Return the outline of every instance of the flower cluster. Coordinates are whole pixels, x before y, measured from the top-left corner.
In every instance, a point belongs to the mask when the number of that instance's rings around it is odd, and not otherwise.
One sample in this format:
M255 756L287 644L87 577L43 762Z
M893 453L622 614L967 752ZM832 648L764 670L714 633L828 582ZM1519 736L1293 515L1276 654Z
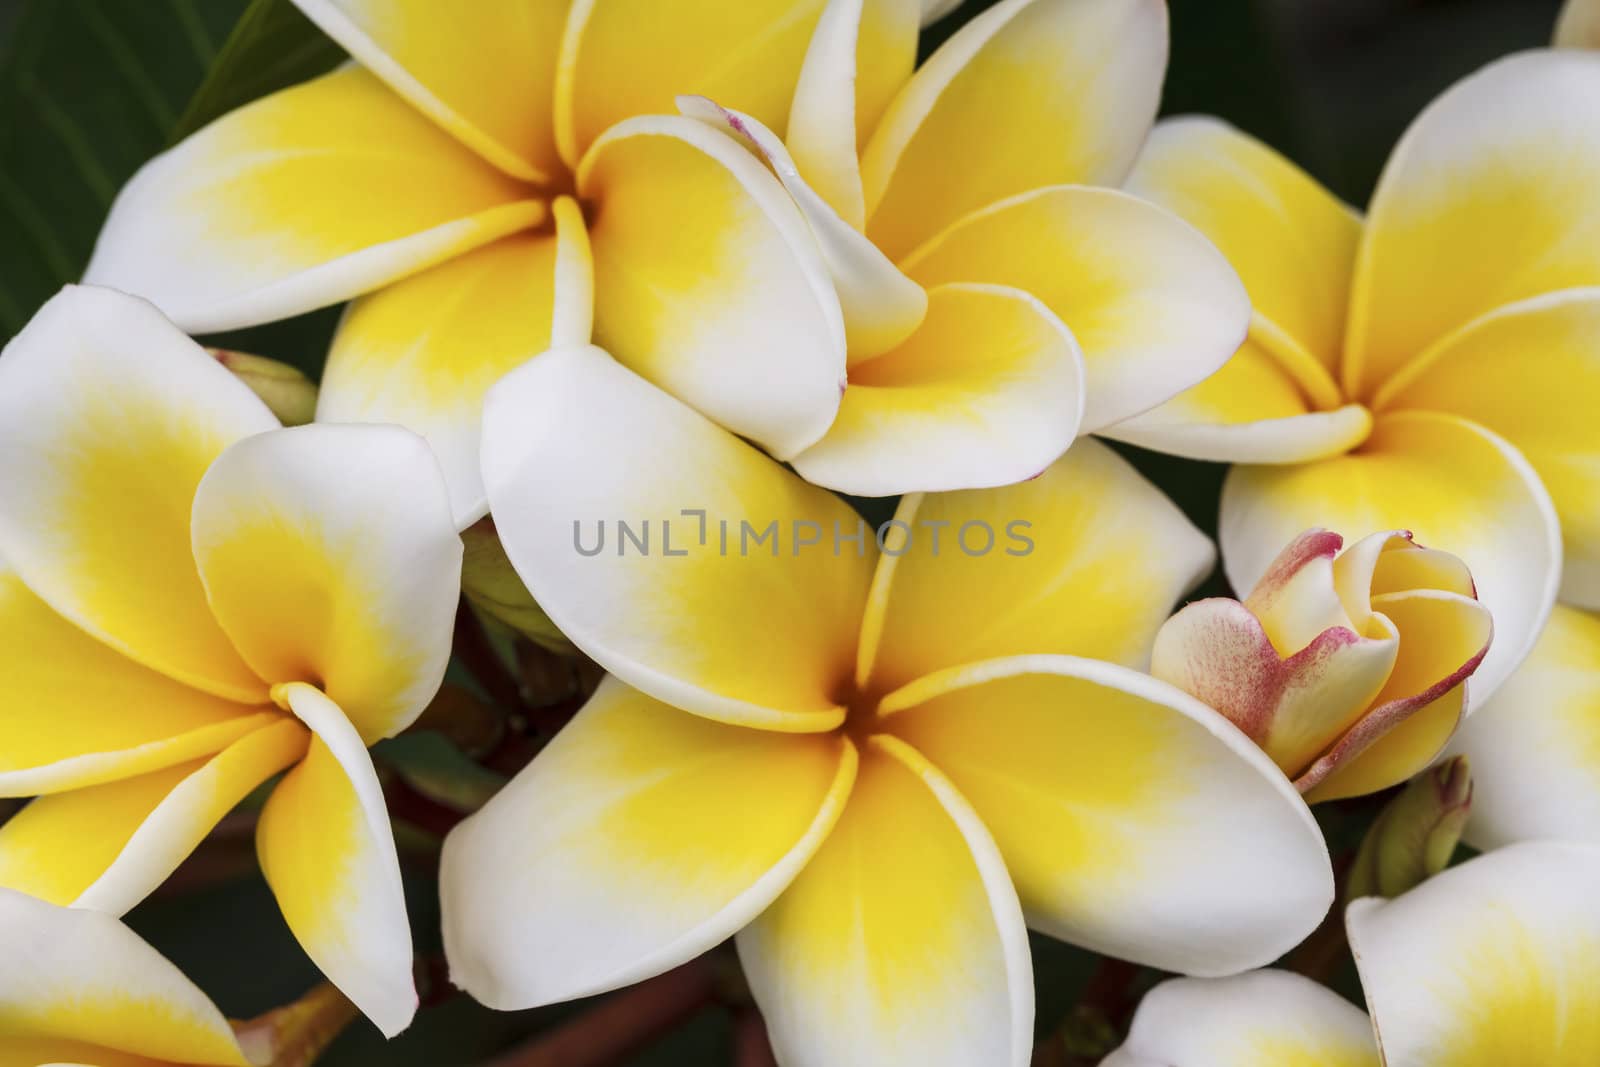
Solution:
M0 827L0 1061L302 1066L357 1012L393 1038L418 1012L412 925L395 833L416 793L452 818L432 855L449 981L490 1009L520 1010L610 993L732 946L773 1056L787 1067L1025 1067L1036 1050L1031 932L1172 974L1087 1054L1110 1067L1589 1065L1600 1062L1600 757L1600 116L1599 4L1572 3L1553 48L1493 62L1430 104L1397 145L1364 217L1260 141L1208 117L1156 120L1169 47L1164 0L999 0L918 63L920 28L957 6L944 0L293 0L352 62L228 113L143 166L116 198L83 279L42 306L0 360L0 797L27 800ZM330 984L252 1022L235 1022L119 919L164 885L232 811L243 811L282 920ZM1231 466L1220 498L1220 564L1235 592L1183 604L1219 561L1211 540L1129 460L1125 444ZM192 338L346 303L317 385L265 359L204 348ZM431 731L458 739L464 707L486 715L495 744L446 746L470 789L416 783L403 743ZM1327 945L1353 952L1372 1017L1320 982ZM507 661L560 663L574 699L539 704ZM1339 843L1331 810L1364 819L1365 842ZM443 685L454 654L483 692ZM1460 834L1486 854L1450 867Z

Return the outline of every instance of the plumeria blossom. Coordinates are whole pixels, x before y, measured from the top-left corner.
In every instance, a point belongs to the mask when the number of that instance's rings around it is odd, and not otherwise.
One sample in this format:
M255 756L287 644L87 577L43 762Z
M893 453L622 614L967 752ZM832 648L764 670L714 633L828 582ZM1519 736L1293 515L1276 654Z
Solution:
M1421 542L1447 547L1470 566L1482 601L1493 614L1498 639L1474 680L1479 698L1488 698L1533 645L1557 592L1577 605L1600 606L1600 426L1591 415L1600 398L1600 173L1600 54L1543 50L1499 60L1445 92L1416 119L1390 158L1364 220L1272 150L1213 119L1181 118L1159 125L1128 186L1193 221L1228 255L1250 291L1256 312L1249 341L1218 375L1161 408L1119 426L1118 438L1187 455L1236 463L1223 490L1220 537L1225 566L1236 589L1252 588L1287 539L1313 524L1348 530L1411 528Z
M1167 606L1211 567L1212 547L1163 496L1102 445L1082 441L1035 480L1000 489L905 497L881 547L843 500L802 480L590 346L547 352L493 390L485 412L485 480L507 553L553 622L612 674L572 723L498 796L447 838L442 873L446 947L455 981L489 1006L515 1010L594 994L663 972L733 936L782 1062L792 1065L1026 1064L1031 1051L1033 1004L1026 926L1102 951L1187 973L1226 974L1273 958L1315 926L1332 896L1329 859L1305 804L1267 758L1215 710L1123 664L1142 665ZM624 517L653 547L622 541L591 552L596 523Z
M1600 916L1592 905L1600 891L1600 851L1592 846L1547 842L1522 844L1483 856L1441 874L1393 901L1365 898L1350 905L1345 921L1372 1017L1311 980L1287 972L1265 971L1218 980L1177 979L1159 986L1144 999L1124 1047L1102 1062L1102 1067L1495 1067L1526 1064L1542 1067L1592 1067L1600 1058Z
M1418 546L1404 530L1370 535L1341 552L1343 538L1329 531L1314 528L1289 543L1244 601L1215 597L1189 604L1163 625L1155 641L1151 672L1218 709L1257 742L1312 802L1375 792L1405 781L1430 764L1453 735L1467 708L1467 682L1489 650L1493 626L1487 609L1477 601L1471 574L1456 556Z
M448 660L462 554L439 467L419 436L392 426L313 426L282 430L257 396L143 301L101 288L69 288L49 302L0 355L0 610L10 640L0 652L0 688L9 711L0 722L0 796L39 797L0 827L0 883L54 902L122 914L161 883L235 804L280 773L261 813L256 843L263 868L288 924L314 961L379 1027L391 1034L405 1028L415 1009L409 930L392 833L367 745L409 726L437 690Z
M148 165L120 196L86 277L150 297L188 329L202 332L259 322L356 297L333 342L319 404L319 420L396 422L423 433L441 456L463 526L486 509L476 453L482 396L499 376L550 346L598 341L632 368L820 483L867 495L1003 484L1037 474L1079 434L1155 406L1219 368L1246 333L1249 305L1238 279L1212 245L1167 213L1111 189L1125 177L1153 121L1168 52L1163 0L1008 0L973 20L913 76L919 24L952 6L923 0L600 0L478 3L469 16L425 0L295 0L358 64L239 109ZM778 165L778 177L721 129L672 113L679 93L715 98Z
M834 420L845 370L845 328L827 271L804 219L774 178L732 140L672 112L677 93L708 93L781 128L824 0L519 0L295 0L297 7L352 54L354 63L225 115L143 168L121 193L101 234L86 280L147 296L190 332L209 332L273 320L354 298L330 351L319 403L319 421L400 423L424 435L441 458L462 526L483 515L477 452L482 396L498 377L555 343L585 343L593 335L642 374L785 459L814 443ZM945 0L910 0L913 50L916 21L948 9Z
M913 74L917 4L902 0L830 0L806 54L783 139L732 100L685 98L682 110L743 139L780 179L814 232L840 299L848 343L848 386L829 432L792 458L797 472L817 484L860 495L987 487L1029 478L1047 466L1077 437L1149 409L1217 371L1249 329L1249 301L1235 272L1211 244L1176 216L1114 189L1125 178L1154 121L1167 59L1167 12L1162 0L1004 0L970 20Z
M152 1067L169 1064L246 1067L265 1058L253 1059L219 1009L175 967L114 917L93 911L58 907L9 889L0 889L0 941L6 948L6 965L0 972L0 1061L9 1065L92 1064L102 1067Z

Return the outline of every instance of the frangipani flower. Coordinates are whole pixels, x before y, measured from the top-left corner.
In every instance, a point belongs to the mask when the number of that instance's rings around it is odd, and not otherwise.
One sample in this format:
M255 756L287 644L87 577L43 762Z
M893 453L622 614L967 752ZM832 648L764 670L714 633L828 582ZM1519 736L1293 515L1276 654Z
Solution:
M318 420L397 423L424 434L441 458L462 526L485 511L477 451L482 396L499 376L556 343L586 343L591 333L642 374L784 459L817 440L834 420L845 370L845 336L837 298L808 226L774 178L732 141L672 112L675 93L702 92L781 125L824 0L472 0L295 0L300 9L351 53L357 63L239 108L148 164L120 194L99 241L86 279L147 296L191 333L265 322L357 297L339 328L322 383ZM937 15L949 4L909 0L914 50L917 14Z
M1309 530L1283 550L1244 602L1218 597L1189 604L1163 626L1155 641L1151 672L1222 712L1260 745L1312 802L1375 792L1407 780L1431 763L1454 733L1466 710L1466 682L1488 653L1493 627L1488 611L1476 600L1471 574L1456 556L1418 546L1404 530L1370 535L1341 553L1342 537L1326 530Z
M1287 972L1265 971L1218 980L1175 979L1153 990L1140 1006L1127 1043L1100 1067L1532 1067L1592 1067L1600 1058L1600 916L1593 904L1600 891L1600 850L1585 845L1545 842L1523 844L1488 854L1439 875L1395 900L1365 899L1352 903L1345 920L1372 1018L1311 980Z
M1314 927L1332 894L1328 855L1302 801L1265 756L1222 717L1189 696L1118 664L1141 664L1168 604L1210 567L1211 547L1164 498L1103 445L1081 441L1037 479L1004 489L906 497L881 549L843 500L806 483L591 347L550 351L493 390L485 413L485 479L506 549L534 595L573 642L613 673L571 724L502 793L447 838L442 876L446 946L454 980L488 1005L509 1010L576 998L642 980L734 937L782 1062L792 1066L1026 1064L1031 1050L1033 1003L1025 924L1091 948L1185 972L1223 974L1273 958ZM625 540L590 553L596 521L621 518L653 540L647 553Z
M1498 639L1476 676L1475 692L1486 699L1533 646L1556 592L1579 605L1600 606L1600 424L1591 415L1600 398L1600 63L1600 55L1548 50L1505 58L1461 82L1427 108L1395 148L1364 221L1281 156L1217 121L1189 118L1159 126L1128 187L1176 210L1214 240L1241 273L1256 309L1250 340L1219 374L1165 406L1115 428L1116 437L1182 454L1236 463L1223 492L1220 541L1229 577L1238 590L1253 587L1283 543L1312 524L1357 531L1409 527L1423 543L1446 546L1471 568L1481 600L1493 614Z
M0 796L41 796L0 827L0 883L55 902L122 914L162 882L230 809L269 778L286 771L262 810L257 840L262 866L290 927L322 971L387 1033L403 1030L415 1008L409 932L393 838L367 745L410 725L436 691L448 660L462 554L439 469L421 438L392 426L314 426L281 430L259 398L143 301L104 289L70 288L51 300L0 355L0 617L13 639L0 648Z
M155 1067L167 1064L246 1067L252 1063L234 1030L211 1000L176 968L117 919L95 911L58 907L12 890L0 889L0 943L5 945L6 965L0 969L0 1062L21 1067L43 1064L92 1064L98 1067Z
M740 136L772 167L809 221L840 298L848 341L848 381L836 420L823 438L792 458L796 470L813 483L864 496L1005 485L1042 471L1081 431L1094 431L1153 407L1218 370L1249 328L1249 302L1234 271L1210 243L1170 213L1110 188L1123 181L1154 120L1166 64L1168 19L1162 0L1004 0L970 20L913 75L916 6L904 0L830 0L806 56L783 141L733 101L681 100L684 111Z

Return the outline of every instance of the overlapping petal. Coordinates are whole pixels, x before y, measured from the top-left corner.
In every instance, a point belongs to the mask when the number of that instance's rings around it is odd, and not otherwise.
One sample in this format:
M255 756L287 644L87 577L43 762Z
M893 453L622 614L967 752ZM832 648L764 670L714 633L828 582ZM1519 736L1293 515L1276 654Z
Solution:
M555 149L553 95L556 60L568 6L566 0L475 0L441 17L438 5L428 0L293 0L298 8L369 70L448 132L508 174L527 180L547 180L560 172L561 162Z
M547 352L491 390L485 413L484 478L496 523L509 557L541 606L572 640L611 672L660 700L713 718L786 730L828 730L842 722L837 687L847 681L876 550L870 530L842 500L796 477L591 347Z
M71 286L48 302L0 356L0 554L33 592L69 621L136 661L186 683L237 701L261 702L267 689L239 656L209 611L190 549L188 530L192 495L206 469L229 444L278 424L254 394L143 301L104 289Z
M0 563L0 629L15 638L0 644L0 677L5 679L8 708L0 723L0 796L30 796L83 787L151 771L212 754L264 724L273 713L211 696L171 680L128 659L61 618L27 589L15 573Z
M1011 484L1037 474L1065 452L1078 434L1085 398L1083 357L1073 336L1052 311L1024 290L994 285L950 284L929 291L927 316L911 336L891 350L852 367L836 420L822 439L793 458L795 470L812 483L861 496L883 496L906 492L972 489Z
M995 843L961 795L923 756L895 738L878 736L868 740L859 780L839 824L791 887L737 938L740 956L781 1062L797 1067L832 1067L844 1063L870 1063L880 1067L1020 1067L1030 1061L1033 1025L1032 971L1021 910Z
M837 413L846 353L844 323L827 268L803 215L773 175L734 139L683 115L648 115L626 121L606 131L585 156L577 174L579 194L600 206L591 228L596 290L595 338L619 360L729 428L786 459L818 439ZM628 32L646 40L636 25Z
M799 76L789 114L786 142L820 196L857 230L865 225L865 202L861 179L859 154L896 93L911 76L915 65L921 8L920 0L830 0L818 23Z
M1600 285L1600 216L1586 209L1600 175L1600 55L1575 51L1539 51L1502 59L1452 87L1419 116L1393 153L1373 197L1366 237L1357 260L1344 367L1344 385L1351 395L1366 397L1436 342L1475 319L1505 305L1562 289Z
M1055 185L1025 193L967 215L908 257L901 265L913 279L926 286L955 282L979 282L1016 287L1037 297L1066 324L1083 349L1088 389L1083 429L1093 431L1149 409L1215 373L1240 346L1250 322L1250 303L1236 275L1215 248L1186 223L1160 209L1116 190Z
M897 555L885 554L875 578L858 661L858 679L880 694L939 670L985 659L1029 653L1070 653L1140 667L1147 665L1154 636L1174 602L1209 572L1216 556L1210 543L1171 502L1111 450L1093 440L1081 440L1037 478L999 489L906 497L895 516L911 538Z
M453 259L355 301L340 325L323 375L317 409L318 422L389 423L406 426L426 438L445 471L458 524L465 527L486 513L479 458L482 405L488 390L501 376L557 343L587 344L593 299L592 266L578 205L564 197L555 203L556 233L519 234Z
M1373 401L1378 409L1447 411L1473 420L1505 438L1527 457L1552 497L1561 520L1564 543L1563 599L1589 608L1600 607L1600 452L1592 406L1579 399L1600 395L1600 288L1557 292L1498 309L1442 341L1382 387Z
M1363 226L1359 215L1273 149L1223 122L1207 117L1180 117L1157 124L1125 185L1128 191L1162 205L1194 225L1225 255L1247 287L1257 320L1256 340L1290 381L1300 383L1320 405L1333 398L1349 298L1350 280Z
M1118 185L1126 175L1155 117L1168 48L1165 4L1151 0L1005 0L969 21L919 69L890 105L864 152L861 164L870 236L894 259L970 212L1037 187L1067 183Z
M363 69L352 66L262 98L221 118L149 163L123 188L102 231L84 279L148 297L189 332L209 332L260 323L331 305L538 222L545 211L521 183L491 167Z
M274 789L263 810L257 830L259 862L289 927L319 970L390 1038L407 1027L418 1005L413 981L411 937L396 851L382 790L363 740L340 707L314 687L298 682L277 688L274 693L313 733L307 754Z
M927 313L928 296L921 286L907 277L875 245L824 199L802 173L782 140L752 116L725 108L703 97L679 97L679 111L739 138L771 168L804 216L830 274L844 321L848 362L852 365L877 356L905 340Z
M1474 786L1473 810L1467 833L1469 840L1484 850L1529 839L1600 840L1600 617L1558 604L1530 656L1489 702L1477 706L1450 748L1470 757Z
M223 454L201 481L193 505L194 556L216 617L255 671L276 683L296 681L316 683L343 709L368 743L395 734L411 723L438 689L448 662L463 550L450 515L445 486L430 450L418 436L396 427L313 425L277 431L240 442Z
M1188 974L1215 976L1264 965L1300 941L1321 921L1333 898L1332 869L1320 833L1300 797L1264 753L1214 710L1165 683L1111 664L1063 656L1022 656L958 667L924 678L887 696L880 707L887 729L923 753L948 776L993 833L1032 927L1092 950Z
M655 0L573 0L562 44L555 85L555 132L562 157L574 167L593 143L612 125L636 115L668 113L678 94L701 94L750 114L781 131L811 36L826 0L744 0L734 6L718 0L676 0L668 5Z
M518 1009L584 996L635 982L693 958L737 932L782 893L829 833L850 795L858 761L853 745L839 735L800 737L716 723L660 703L614 679L608 679L571 725L483 810L453 832L446 846L442 879L446 942L454 980L483 1002L501 1009Z
M1471 681L1476 699L1486 699L1529 651L1553 604L1560 571L1559 527L1549 497L1525 460L1499 437L1464 419L1439 413L1390 413L1377 421L1371 439L1358 452L1297 467L1240 466L1233 469L1223 490L1220 539L1230 581L1236 589L1251 589L1282 546L1308 527L1323 525L1353 533L1401 528L1413 531L1418 542L1449 551L1468 565L1481 599L1494 618L1495 642Z
M1123 1047L1101 1062L1101 1067L1381 1067L1369 1017L1334 992L1299 974L1265 969L1224 979L1179 979L1163 983L1144 996Z
M121 915L162 884L226 814L260 784L301 757L306 749L306 733L296 723L278 718L212 755L134 777L38 798L0 827L0 884L61 905L73 904Z
M1355 901L1347 912L1348 931L1387 1067L1497 1067L1514 1062L1548 1067L1582 1067L1600 1060L1600 1016L1592 1008L1600 999L1600 922L1592 905L1600 888L1600 851L1592 846L1544 842L1516 845L1487 854L1437 876L1393 901L1371 898Z
M95 911L56 907L20 893L0 889L0 941L6 945L7 966L0 968L0 1004L4 1004L7 1063L77 1063L135 1067L153 1062L245 1067L249 1063L229 1024L213 1003L172 965L115 918Z

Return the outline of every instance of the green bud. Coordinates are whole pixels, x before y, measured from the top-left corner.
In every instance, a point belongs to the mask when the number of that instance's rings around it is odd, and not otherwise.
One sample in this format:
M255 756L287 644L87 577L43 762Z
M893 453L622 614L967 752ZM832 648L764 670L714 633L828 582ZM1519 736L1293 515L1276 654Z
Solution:
M487 615L528 638L545 649L569 656L575 649L539 606L516 573L498 537L492 518L485 518L467 529L461 534L465 548L462 583L464 593L472 604Z
M1458 755L1418 775L1382 810L1363 840L1347 882L1347 900L1367 896L1395 897L1407 891L1446 868L1455 851L1471 811L1473 786L1467 757Z
M284 426L300 426L314 421L319 387L297 369L281 362L264 357L223 349L208 349L214 358L249 387L268 407Z

